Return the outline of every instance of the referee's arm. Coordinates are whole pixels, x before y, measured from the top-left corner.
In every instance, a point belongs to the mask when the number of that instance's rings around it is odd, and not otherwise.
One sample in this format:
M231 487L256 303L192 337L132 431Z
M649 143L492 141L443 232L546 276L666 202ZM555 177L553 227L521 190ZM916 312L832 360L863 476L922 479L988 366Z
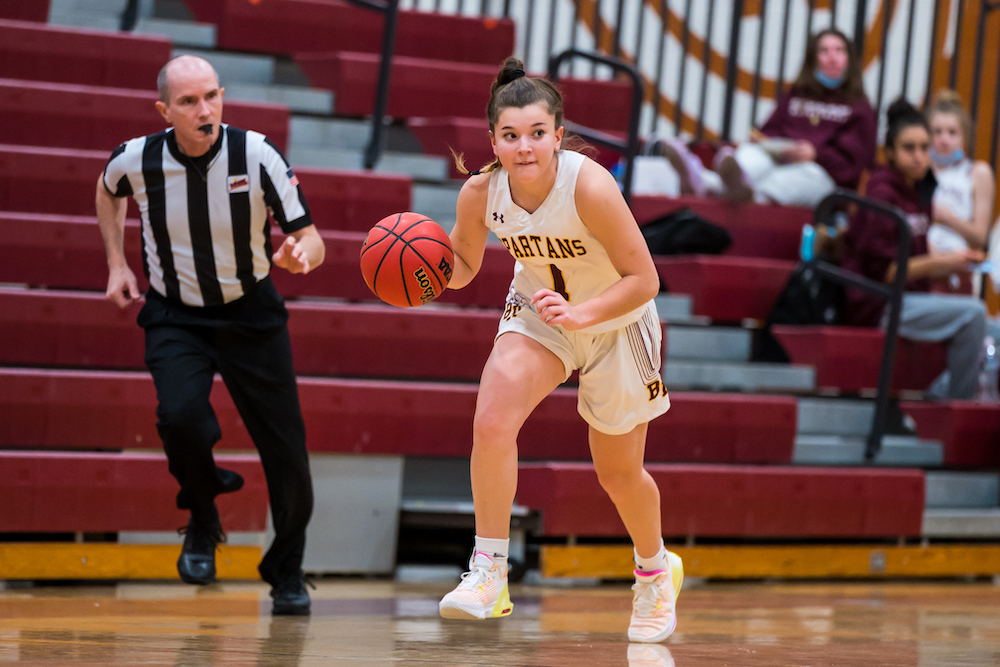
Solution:
M307 273L322 264L325 258L325 244L315 225L311 224L306 227L289 233L284 242L274 254L272 258L274 265L287 270L291 273Z
M104 243L108 262L109 274L106 297L121 308L126 308L139 298L140 294L135 275L128 266L124 251L124 231L127 208L127 197L112 197L105 184L103 171L97 182L95 206L100 230Z

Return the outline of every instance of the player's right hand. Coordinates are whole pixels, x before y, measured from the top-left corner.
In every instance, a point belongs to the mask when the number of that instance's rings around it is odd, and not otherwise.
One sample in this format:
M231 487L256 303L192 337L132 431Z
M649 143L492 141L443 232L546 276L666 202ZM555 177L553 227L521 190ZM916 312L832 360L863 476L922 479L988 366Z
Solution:
M140 295L136 278L134 274L127 266L113 268L110 270L106 298L122 309L126 308L139 299Z

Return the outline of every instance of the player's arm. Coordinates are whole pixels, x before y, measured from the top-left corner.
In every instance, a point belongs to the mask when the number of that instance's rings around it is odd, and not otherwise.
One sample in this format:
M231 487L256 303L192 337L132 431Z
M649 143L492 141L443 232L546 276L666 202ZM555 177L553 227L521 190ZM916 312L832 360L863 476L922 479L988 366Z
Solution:
M452 278L447 286L452 289L459 289L469 284L477 274L481 267L489 232L485 222L485 213L490 177L489 173L470 177L464 184L459 195L456 210L457 221L450 235L450 240L455 257Z
M121 308L126 308L139 298L140 294L135 276L129 267L124 253L124 232L127 209L127 198L113 196L108 190L105 184L105 175L103 171L97 181L95 204L98 221L106 252L109 271L109 277L105 296Z
M325 258L325 244L314 223L289 233L284 242L274 254L272 258L275 265L294 274L299 273L305 274L321 265Z
M534 295L533 301L542 319L551 325L559 324L568 330L577 330L618 317L638 308L657 295L659 288L659 278L644 239L614 179L608 171L593 161L587 159L581 167L576 190L576 205L581 219L604 247L621 278L600 294L582 303L571 305L559 294L551 290L541 290Z

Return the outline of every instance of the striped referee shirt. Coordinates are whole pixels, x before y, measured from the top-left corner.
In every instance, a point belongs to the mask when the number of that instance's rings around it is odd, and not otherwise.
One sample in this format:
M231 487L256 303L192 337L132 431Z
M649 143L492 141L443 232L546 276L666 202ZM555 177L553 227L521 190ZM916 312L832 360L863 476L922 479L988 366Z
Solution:
M169 300L192 306L213 306L236 301L267 276L271 267L272 247L268 215L272 214L287 235L313 223L297 179L280 152L264 135L223 124L217 141L205 155L193 159L180 152L172 129L124 142L111 154L102 179L109 194L118 197L132 196L139 206L142 222L142 246L143 268L152 289Z

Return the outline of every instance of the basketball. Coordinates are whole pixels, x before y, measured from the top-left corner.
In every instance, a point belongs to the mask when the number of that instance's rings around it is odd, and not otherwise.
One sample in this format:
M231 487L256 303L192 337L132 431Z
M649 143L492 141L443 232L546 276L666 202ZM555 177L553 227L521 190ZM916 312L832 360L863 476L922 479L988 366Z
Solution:
M432 301L444 291L452 274L453 254L449 238L441 226L423 214L404 212L388 216L377 223L369 232L363 244L360 256L361 270L367 285L378 298L388 304L400 307L416 307Z

